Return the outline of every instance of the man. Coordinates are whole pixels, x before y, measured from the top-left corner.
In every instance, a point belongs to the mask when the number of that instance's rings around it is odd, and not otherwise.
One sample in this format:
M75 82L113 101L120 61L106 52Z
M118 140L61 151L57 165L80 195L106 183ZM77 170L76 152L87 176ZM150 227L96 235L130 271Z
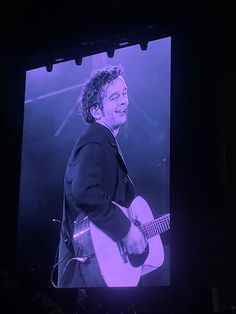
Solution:
M80 111L84 120L89 126L85 133L78 140L69 159L64 180L64 201L59 250L58 273L58 287L73 287L106 286L102 276L97 276L93 270L98 268L95 258L89 249L89 245L77 246L73 238L74 222L77 218L82 220L87 216L91 222L106 233L110 238L117 242L122 242L129 254L141 254L146 246L145 238L138 228L130 221L117 204L128 208L134 198L134 186L128 175L127 168L120 151L116 138L120 128L127 120L128 108L128 100L127 87L123 76L123 67L119 65L102 69L92 74L89 80L85 81L80 100Z

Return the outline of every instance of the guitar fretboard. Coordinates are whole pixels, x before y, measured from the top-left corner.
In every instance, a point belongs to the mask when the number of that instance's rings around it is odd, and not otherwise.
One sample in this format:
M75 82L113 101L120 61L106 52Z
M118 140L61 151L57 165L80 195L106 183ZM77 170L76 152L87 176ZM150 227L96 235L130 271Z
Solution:
M142 232L143 232L147 239L149 239L170 229L170 213L168 213L154 220L143 224L139 227Z

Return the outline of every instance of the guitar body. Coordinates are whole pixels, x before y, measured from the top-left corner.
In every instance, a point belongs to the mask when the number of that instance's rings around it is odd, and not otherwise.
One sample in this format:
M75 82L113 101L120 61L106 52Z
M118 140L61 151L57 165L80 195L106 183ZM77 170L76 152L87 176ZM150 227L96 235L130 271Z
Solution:
M78 245L85 248L84 253L90 253L87 255L94 256L95 254L96 263L96 267L92 268L93 263L82 263L82 268L90 267L90 276L94 278L99 278L99 275L108 287L133 287L137 286L141 276L150 272L161 266L164 260L164 252L162 243L159 235L154 236L148 240L148 256L144 255L144 259L140 265L139 259L137 263L129 262L136 256L128 256L123 245L114 241L86 217L80 221L75 220L74 239L77 244ZM133 201L131 205L128 209L122 207L117 204L129 219L133 222L137 221L142 224L153 220L154 218L152 213L147 203L142 197L138 196ZM99 287L99 281L95 281L95 287L97 282ZM87 250L89 242L90 251Z
M115 242L108 236L91 222L90 223L90 232L92 240L95 253L101 274L105 282L108 287L128 287L137 286L142 272L141 266L137 267L133 267L129 262L126 257L126 261L124 261L119 249L118 244Z
M163 264L164 260L164 251L162 242L159 233L158 235L152 237L152 238L148 239L149 249L149 254L147 258L142 266L142 275L144 275L158 268ZM152 212L148 204L142 197L138 196L133 200L131 204L130 209L132 212L133 218L138 220L139 221L143 224L150 221L153 221L154 219Z

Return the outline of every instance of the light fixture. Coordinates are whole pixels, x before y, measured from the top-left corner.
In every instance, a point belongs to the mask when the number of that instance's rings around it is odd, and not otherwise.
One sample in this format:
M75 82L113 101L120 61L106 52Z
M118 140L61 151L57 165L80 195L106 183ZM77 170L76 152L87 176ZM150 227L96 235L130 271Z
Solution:
M53 63L48 64L46 65L46 69L48 72L52 72L53 68Z
M107 55L109 58L113 58L115 50L114 48L109 48L107 51Z
M76 57L75 60L76 65L81 65L82 64L82 60L83 58L79 56L80 57Z
M142 50L144 51L147 50L148 42L146 41L142 41L144 42L140 42L141 51Z

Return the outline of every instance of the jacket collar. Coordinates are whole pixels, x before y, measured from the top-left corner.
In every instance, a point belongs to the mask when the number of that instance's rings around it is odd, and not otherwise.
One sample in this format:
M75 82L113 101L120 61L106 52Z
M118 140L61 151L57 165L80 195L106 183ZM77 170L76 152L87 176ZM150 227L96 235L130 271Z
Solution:
M111 145L112 146L117 150L119 159L122 165L122 167L127 174L128 172L127 167L124 159L120 148L118 142L114 136L111 130L107 127L99 123L95 122L94 122L89 126L94 130L99 130L99 132L102 132L106 137L108 141Z
M116 142L117 144L116 139L113 134L111 130L107 127L101 124L96 122L92 122L90 126L91 129L96 130L101 133L104 134L104 135L108 141L113 146L117 146L116 144Z

